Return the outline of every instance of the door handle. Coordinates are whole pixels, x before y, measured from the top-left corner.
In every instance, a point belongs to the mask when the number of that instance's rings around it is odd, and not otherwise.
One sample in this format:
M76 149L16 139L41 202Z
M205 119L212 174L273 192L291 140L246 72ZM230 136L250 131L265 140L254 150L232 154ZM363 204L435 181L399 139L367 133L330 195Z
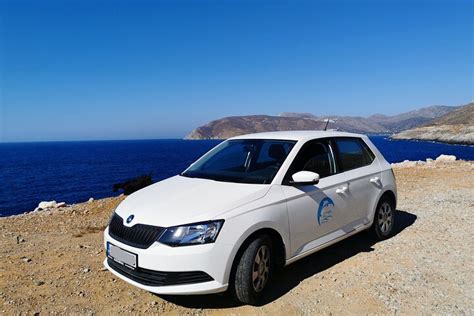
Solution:
M380 178L378 177L373 177L375 178L371 178L370 181L371 183L378 184L380 183Z
M339 194L344 194L348 189L348 187L347 186L343 186L343 187L336 189L336 193Z

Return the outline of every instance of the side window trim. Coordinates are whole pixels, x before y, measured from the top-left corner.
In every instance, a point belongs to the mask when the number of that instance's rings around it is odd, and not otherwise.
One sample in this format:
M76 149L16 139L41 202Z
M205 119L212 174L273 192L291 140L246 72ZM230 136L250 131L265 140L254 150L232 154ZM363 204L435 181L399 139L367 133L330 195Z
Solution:
M330 141L334 148L334 156L335 164L337 165L336 170L337 170L336 174L342 173L345 171L342 171L342 165L340 157L339 149L336 143L336 137L332 137Z
M376 156L371 149L363 139L359 139L359 141L361 144L363 148L363 151L367 153L370 157L371 160L370 161L367 165L371 165L374 161L376 157Z
M339 170L338 165L336 161L336 158L333 147L333 141L332 139L328 139L327 141L331 156L330 159L331 165L332 163L332 168L334 173L331 175L329 176L335 175L339 173Z

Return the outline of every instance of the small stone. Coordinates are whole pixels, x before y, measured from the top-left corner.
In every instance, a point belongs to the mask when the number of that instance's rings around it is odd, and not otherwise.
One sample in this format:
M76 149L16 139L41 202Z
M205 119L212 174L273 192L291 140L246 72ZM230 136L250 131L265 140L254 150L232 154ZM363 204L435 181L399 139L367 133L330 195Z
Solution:
M46 283L43 281L35 281L35 285L38 286L44 285Z
M25 257L23 257L22 260L23 262L27 263L32 261L32 259Z
M56 204L56 208L59 208L67 206L65 202L60 202Z
M83 272L86 273L90 272L90 269L89 268L85 268L84 267Z

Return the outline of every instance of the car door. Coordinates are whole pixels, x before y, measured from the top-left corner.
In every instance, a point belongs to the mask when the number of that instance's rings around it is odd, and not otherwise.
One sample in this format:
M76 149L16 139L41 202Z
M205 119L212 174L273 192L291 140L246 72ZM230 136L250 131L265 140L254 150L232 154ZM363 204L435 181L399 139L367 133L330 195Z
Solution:
M350 206L351 202L345 193L347 189L347 181L337 173L333 145L329 139L310 141L303 145L290 167L283 181L282 189L287 201L291 242L291 257L296 256L327 242L344 234L340 229L349 222L345 215ZM319 184L314 185L291 185L291 176L295 173L302 170L317 172L320 176Z
M354 137L342 137L338 138L334 138L334 142L336 151L335 155L337 159L338 171L340 175L347 179L347 189L343 194L352 201L350 209L346 217L350 217L354 227L362 226L370 222L369 217L379 195L381 189L380 174L380 167L376 160L375 156L362 139Z

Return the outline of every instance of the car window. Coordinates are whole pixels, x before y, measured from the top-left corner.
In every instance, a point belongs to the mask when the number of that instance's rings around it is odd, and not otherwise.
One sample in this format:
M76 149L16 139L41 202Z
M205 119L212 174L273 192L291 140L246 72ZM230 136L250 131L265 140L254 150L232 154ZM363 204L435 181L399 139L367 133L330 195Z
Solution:
M365 143L361 140L357 138L336 138L335 141L338 150L339 162L340 165L339 168L342 172L365 166L371 164L375 157L375 156Z
M301 148L290 168L285 178L286 181L290 181L293 174L300 171L311 171L319 174L320 178L323 178L332 175L336 173L334 159L328 142L319 140L317 141L311 141L307 143Z
M229 140L222 143L185 171L181 175L186 177L210 179L218 181L244 183L267 184L271 182L290 152L296 142L295 141L252 139L240 139L238 140Z
M216 155L204 163L202 167L203 170L214 169L234 169L244 165L244 164L249 152L253 151L250 144L246 146L248 151L243 150L242 146L236 143L229 143L226 147L222 149L220 155Z
M293 144L281 142L274 142L268 141L264 143L261 148L259 155L257 159L257 163L266 163L281 159L282 157L287 155L293 146Z

